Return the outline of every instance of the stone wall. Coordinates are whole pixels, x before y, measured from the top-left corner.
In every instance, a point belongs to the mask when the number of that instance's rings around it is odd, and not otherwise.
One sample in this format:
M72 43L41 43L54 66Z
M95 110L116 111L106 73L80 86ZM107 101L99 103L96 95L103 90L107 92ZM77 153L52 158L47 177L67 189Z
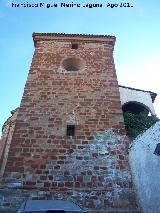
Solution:
M127 149L123 120L120 99L113 58L113 51L115 38L110 36L103 37L97 36L64 36L52 34L34 34L35 51L18 114L9 152L3 180L7 187L16 187L28 191L29 197L31 190L34 190L34 196L39 198L39 193L44 192L45 198L55 198L55 194L61 199L72 199L85 208L102 210L107 209L120 208L128 210L132 210L137 208L128 164ZM67 125L75 125L75 136L69 136L66 135ZM72 42L78 43L78 49L72 49ZM66 69L73 69L75 65L78 71L68 70Z
M65 162L67 163L57 163L60 161L53 153L53 159L48 159L43 167L35 164L35 165L24 173L24 183L23 190L17 189L16 182L17 178L15 172L12 181L9 179L6 183L8 187L0 191L1 197L0 201L2 206L1 208L8 209L6 208L16 209L26 198L35 199L65 199L73 201L77 203L84 208L88 210L90 209L107 211L121 211L125 212L130 211L136 212L136 203L135 194L132 185L131 173L128 170L128 157L126 153L126 143L128 142L126 137L118 135L114 129L111 129L97 134L92 141L81 141L81 144L76 145L80 148L74 150L66 155ZM13 201L15 195L17 199ZM13 183L13 179L15 179L14 185Z
M5 168L8 157L8 153L10 148L11 143L14 130L17 117L18 110L16 110L14 114L9 118L8 118L3 127L2 137L0 141L0 169L1 167L0 172L0 180L3 176L3 175Z

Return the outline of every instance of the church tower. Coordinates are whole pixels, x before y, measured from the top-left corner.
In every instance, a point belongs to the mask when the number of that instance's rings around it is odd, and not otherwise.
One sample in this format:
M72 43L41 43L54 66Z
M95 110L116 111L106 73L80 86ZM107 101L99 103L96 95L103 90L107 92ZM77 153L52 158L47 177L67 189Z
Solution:
M20 107L17 112L16 120L5 159L1 164L4 167L1 173L4 183L13 188L18 188L25 191L28 197L32 198L34 190L34 198L55 199L68 199L72 200L84 208L98 210L116 209L127 210L136 210L136 203L135 194L133 189L130 171L128 163L127 144L128 142L125 133L119 92L113 56L115 40L115 36L91 35L67 34L45 33L33 33L33 37L35 48L32 62L21 103Z

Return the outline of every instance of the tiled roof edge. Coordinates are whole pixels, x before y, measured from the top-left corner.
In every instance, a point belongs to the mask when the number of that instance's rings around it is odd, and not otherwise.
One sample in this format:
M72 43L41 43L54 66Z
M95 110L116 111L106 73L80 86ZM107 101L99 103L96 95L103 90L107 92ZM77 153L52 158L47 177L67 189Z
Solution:
M72 34L58 33L39 33L33 32L32 36L34 37L35 36L54 36L69 37L75 37L77 36L87 38L111 38L115 39L115 36L111 35L101 35L87 34Z

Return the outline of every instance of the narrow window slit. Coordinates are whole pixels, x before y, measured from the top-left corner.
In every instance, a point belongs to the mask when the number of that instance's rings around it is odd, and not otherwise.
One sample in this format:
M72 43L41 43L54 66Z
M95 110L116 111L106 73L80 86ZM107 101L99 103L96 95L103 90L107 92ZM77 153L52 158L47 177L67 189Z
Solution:
M67 136L74 136L75 134L75 125L67 125Z

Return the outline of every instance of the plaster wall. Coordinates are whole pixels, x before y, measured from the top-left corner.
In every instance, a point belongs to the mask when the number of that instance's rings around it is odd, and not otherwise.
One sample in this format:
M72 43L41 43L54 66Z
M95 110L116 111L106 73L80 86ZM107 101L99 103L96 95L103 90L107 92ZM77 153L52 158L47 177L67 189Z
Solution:
M137 102L143 104L147 107L148 107L148 108L151 113L151 114L155 115L155 112L152 101L150 94L151 93L140 91L134 90L127 88L119 87L120 95L121 104L122 106L126 103L131 102Z
M160 141L160 122L157 122L154 126L149 129L142 135L138 137L133 141L133 145L131 148L130 152L129 157L131 168L138 194L140 202L140 204L144 213L156 213L160 212L160 183L159 179L160 175L160 168L159 170L160 162L160 156L153 154L155 150L156 146Z

